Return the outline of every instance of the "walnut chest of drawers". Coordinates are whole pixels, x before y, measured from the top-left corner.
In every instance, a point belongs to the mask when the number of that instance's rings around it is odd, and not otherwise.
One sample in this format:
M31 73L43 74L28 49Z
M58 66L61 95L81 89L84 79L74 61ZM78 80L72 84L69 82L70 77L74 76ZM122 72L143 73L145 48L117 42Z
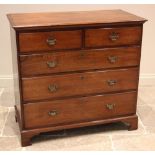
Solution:
M122 122L127 124L129 130L137 129L137 125L138 119L136 113L139 73L143 23L147 20L121 10L107 10L105 11L92 11L57 13L40 13L8 14L7 16L11 25L11 36L14 80L16 105L15 107L16 113L15 117L19 124L21 135L22 146L26 146L31 144L31 138L43 132L53 131L94 125L115 122Z

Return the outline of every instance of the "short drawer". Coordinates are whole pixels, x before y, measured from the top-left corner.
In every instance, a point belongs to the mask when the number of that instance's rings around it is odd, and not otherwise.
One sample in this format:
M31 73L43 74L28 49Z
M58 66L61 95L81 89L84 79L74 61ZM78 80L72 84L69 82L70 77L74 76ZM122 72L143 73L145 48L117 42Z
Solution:
M59 52L55 52L48 54L44 54L24 55L20 56L21 70L22 76L28 76L44 74L53 73L84 70L95 69L102 69L109 68L122 67L135 66L139 65L140 57L140 47L129 47L127 48L111 48L95 50L89 50L73 51Z
M29 78L22 78L23 96L23 100L26 101L40 100L47 99L52 99L60 97L79 96L80 96L97 93L111 92L116 91L133 89L137 89L138 81L138 68L132 68L128 69L111 70L103 71L89 72L81 73L65 74L61 75L45 76Z
M93 29L89 29L85 31L85 46L88 47L105 47L109 46L109 47L113 46L128 45L139 45L141 42L142 28L140 27L123 27L119 28L105 28Z
M20 52L30 52L41 51L45 51L61 49L73 49L80 48L81 46L82 38L81 31L79 30L76 30L72 31L58 31L42 32L24 33L20 33L19 36L19 48Z
M47 102L29 103L24 105L24 109L25 127L28 128L32 128L48 126L57 126L67 124L71 124L90 121L101 120L109 118L118 117L125 115L131 115L136 113L136 99L137 93L135 92L131 92L127 93L124 93L108 95L104 95L92 96L88 97L74 98L62 100L56 100Z

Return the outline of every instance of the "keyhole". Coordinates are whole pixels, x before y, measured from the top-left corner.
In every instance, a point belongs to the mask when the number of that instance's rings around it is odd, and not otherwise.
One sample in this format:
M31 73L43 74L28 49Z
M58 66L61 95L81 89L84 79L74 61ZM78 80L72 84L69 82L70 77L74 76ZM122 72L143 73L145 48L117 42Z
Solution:
M80 79L83 80L84 78L83 74L81 77L80 75Z

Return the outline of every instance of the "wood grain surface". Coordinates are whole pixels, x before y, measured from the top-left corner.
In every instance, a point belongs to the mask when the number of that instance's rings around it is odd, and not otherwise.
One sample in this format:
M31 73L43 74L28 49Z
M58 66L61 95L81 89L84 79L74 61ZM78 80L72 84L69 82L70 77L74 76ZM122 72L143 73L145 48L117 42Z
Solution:
M123 27L119 28L107 28L91 29L87 29L85 33L85 46L88 47L105 47L109 46L128 45L140 45L141 41L142 29L141 27ZM115 37L116 35L116 39L117 40L111 40L113 39L110 37Z
M116 94L107 95L103 95L87 97L79 98L74 98L63 100L58 100L46 102L32 103L31 103L24 105L25 123L25 127L28 128L44 127L45 126L54 125L54 126L74 123L88 121L86 122L91 121L116 117L124 115L130 115L135 113L136 111L136 92L132 92L128 93ZM52 116L48 114L53 111L54 111L58 114ZM111 109L108 108L108 104L114 107Z
M19 48L20 52L27 52L44 51L60 49L72 49L81 48L82 41L82 37L81 32L80 30L75 30L73 31L54 31L44 32L26 33L20 33L19 36ZM50 45L48 44L48 40L54 40L54 45Z
M52 73L57 73L73 71L81 71L93 69L102 69L111 68L122 67L137 66L139 65L140 57L140 47L120 47L122 48L117 48L97 49L99 50L94 49L74 51L57 52L53 52L49 54L41 54L25 55L21 55L20 58L21 68L21 72L23 77L30 76L40 75Z
M22 79L23 91L23 100L26 101L31 101L47 99L52 99L60 97L68 97L80 95L79 96L87 95L95 93L100 93L117 91L124 90L137 89L138 75L138 68L129 68L131 69L110 70L103 71L89 72L79 73L69 74L50 76L46 76L30 78L24 78ZM56 88L52 88L55 90L51 92L49 89L49 86L54 87L58 87ZM110 85L109 82L114 80L114 84Z
M98 10L96 11L92 11L64 12L54 12L34 13L24 13L8 14L7 16L10 22L10 23L15 29L22 28L26 29L26 28L30 27L34 28L39 27L48 27L57 26L74 25L79 26L77 25L103 24L109 23L107 24L114 23L128 23L132 22L136 24L136 23L140 22L142 23L146 21L146 19L137 16L122 10Z

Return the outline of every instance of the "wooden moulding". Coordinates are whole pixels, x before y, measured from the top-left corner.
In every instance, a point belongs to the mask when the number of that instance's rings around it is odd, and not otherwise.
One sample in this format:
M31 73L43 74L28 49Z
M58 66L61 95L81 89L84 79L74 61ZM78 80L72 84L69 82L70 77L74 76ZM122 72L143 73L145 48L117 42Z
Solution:
M33 137L40 134L40 133L54 131L62 130L67 129L77 128L81 127L97 125L110 123L115 122L121 122L125 123L128 127L128 131L135 130L138 128L138 118L136 114L134 115L128 116L115 118L103 120L101 120L85 122L78 123L65 125L59 126L50 127L40 128L27 130L23 130L19 131L21 132L21 143L23 147L26 146L32 145L31 141L32 137ZM18 113L16 106L15 107L17 119L18 120L19 120Z
M56 12L36 13L26 13L18 14L20 13L12 14L7 14L7 16L10 22L10 24L14 29L19 30L28 29L26 30L37 29L46 29L50 27L55 28L70 27L90 26L96 25L100 26L115 25L122 25L127 23L130 24L142 24L148 20L145 19L137 16L122 10L100 10L96 11L90 11L70 12Z
M120 89L113 91L105 89L104 94L105 93L118 93L119 90L126 91L136 91L135 100L137 100L138 80L140 61L142 38L143 23L148 20L134 15L121 10L110 10L106 11L77 12L59 13L41 13L19 14L11 14L7 15L10 22L12 35L11 37L12 41L13 63L13 72L18 75L15 82L17 89L16 105L15 108L16 113L15 118L19 125L21 136L21 142L22 146L26 146L31 145L31 138L41 133L60 130L69 129L116 122L123 122L128 126L128 130L135 130L138 126L138 118L135 111L127 115L122 116L118 115L114 118L91 121L86 120L78 123L76 121L71 124L56 125L51 126L51 124L45 127L45 124L41 126L31 129L25 126L24 106L31 101L37 105L40 96L45 97L39 100L51 100L50 96L47 96L47 91L42 91L33 101L32 94L33 96L32 89L25 91L27 87L27 81L29 82L29 88L32 88L32 84L34 84L34 78L42 79L47 81L50 80L47 75L51 76L55 80L61 77L60 68L63 74L65 73L68 79L70 73L68 72L72 71L78 75L83 74L79 72L83 67L83 72L91 71L95 73L95 69L104 70L114 69L114 67L108 66L107 63L105 68L102 68L103 62L97 62L98 64L97 68L93 68L94 66L82 66L76 67L76 63L72 61L72 70L68 69L69 65L64 69L62 64L55 72L45 70L45 66L39 67L35 65L38 60L40 55L55 53L59 59L63 57L62 52L72 52L84 51L103 50L105 55L105 50L119 49L118 51L129 48L133 50L134 47L138 47L137 55L132 55L136 53L131 52L131 62L122 66L126 60L122 60L120 65L115 68L117 70L124 69L128 70L130 74L122 75L122 79L125 76L132 81L132 85L128 82L120 86ZM47 34L52 31L58 38L58 40L63 40L68 37L65 31L76 31L75 40L72 41L72 47L65 43L58 44L56 48L50 49L40 39L40 32L45 39ZM116 28L119 34L125 34L125 38L121 38L121 42L117 43L110 43L108 37L112 32ZM21 59L34 56L36 57L34 61L27 62L34 67L30 74L29 70L32 67L24 68ZM25 37L30 33L30 37L33 41L33 37L38 39L39 44L35 47L32 40L30 49L27 41L29 37ZM79 94L73 94L73 88L70 92L73 98L78 97L81 95L87 95L87 90ZM97 81L90 90L101 88L100 83L96 87ZM103 45L101 33L106 35L106 41ZM132 35L128 36L130 33L124 29L122 30L123 27L128 27ZM53 31L63 31L63 36L58 33ZM65 91L59 96L54 95L60 99ZM114 78L120 76L120 74L115 74ZM122 89L123 85L127 87L126 90ZM101 93L96 91L88 94ZM70 76L70 81L74 78ZM38 81L37 85L42 85ZM98 80L102 80L101 79L98 75ZM26 81L24 78L31 79ZM71 32L70 36L72 37L73 33ZM22 45L19 44L22 39ZM64 81L61 78L59 82ZM134 106L136 108L136 101ZM98 53L95 54L99 57ZM80 79L76 82L79 83ZM73 96L72 95L80 95L78 96ZM37 68L38 72L35 72ZM51 74L57 74L57 76ZM66 62L68 61L66 57ZM54 101L56 98L53 98ZM100 30L93 30L98 29Z

